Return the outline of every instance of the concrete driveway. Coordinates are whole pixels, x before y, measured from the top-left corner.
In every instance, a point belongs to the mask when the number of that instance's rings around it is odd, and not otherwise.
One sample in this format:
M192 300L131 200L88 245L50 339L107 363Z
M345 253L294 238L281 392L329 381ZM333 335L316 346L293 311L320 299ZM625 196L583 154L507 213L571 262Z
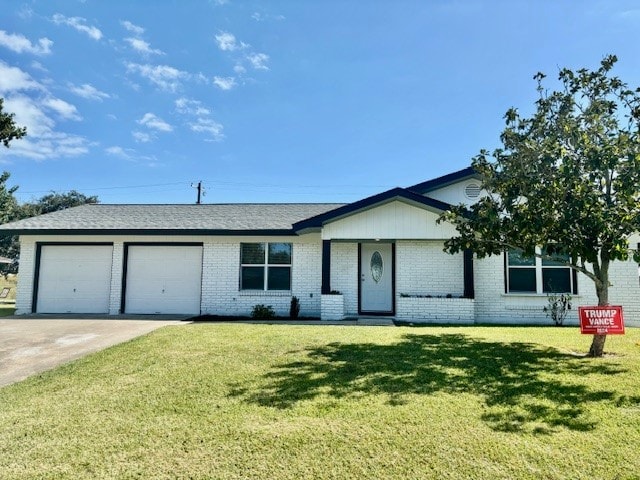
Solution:
M5 317L0 319L0 387L22 380L33 374L41 372L86 355L145 334L167 325L179 325L184 323L177 320L139 319L90 319Z

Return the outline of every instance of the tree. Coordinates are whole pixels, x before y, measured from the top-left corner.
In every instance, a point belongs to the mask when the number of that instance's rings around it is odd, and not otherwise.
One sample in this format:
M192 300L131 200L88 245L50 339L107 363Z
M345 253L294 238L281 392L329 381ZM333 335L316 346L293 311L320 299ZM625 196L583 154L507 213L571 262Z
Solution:
M610 72L618 59L612 55L604 58L596 71L562 69L559 74L561 89L550 92L543 87L544 73L535 74L539 96L532 116L524 117L513 107L505 113L506 127L500 137L503 146L491 152L482 149L471 164L482 178L482 185L489 194L471 207L456 206L439 219L453 222L459 234L445 243L445 251L454 253L471 248L478 258L501 254L507 249L520 250L524 256L557 259L594 281L599 306L608 305L610 262L628 260L631 254L638 261L640 256L629 248L628 236L640 230L640 89L633 90ZM607 335L594 335L589 356L602 356Z
M0 141L8 148L11 141L15 139L19 139L26 135L26 127L19 127L15 125L13 113L7 113L3 112L3 99L0 97Z
M34 203L25 203L22 207L25 214L23 218L52 212L86 204L98 203L98 196L87 196L74 190L65 193L53 192L43 196Z
M81 205L85 204L98 203L99 201L97 196L87 196L74 190L64 193L52 192L43 196L37 200L19 205L13 196L18 187L7 190L13 199L13 207L9 208L10 201L3 201L5 188L4 185L10 174L6 171L0 178L0 208L8 212L6 216L2 218L2 223L9 221L14 221ZM0 255L16 260L19 256L19 240L17 236L0 238ZM6 265L0 265L0 271L4 274L17 272L17 263L15 260L14 263Z

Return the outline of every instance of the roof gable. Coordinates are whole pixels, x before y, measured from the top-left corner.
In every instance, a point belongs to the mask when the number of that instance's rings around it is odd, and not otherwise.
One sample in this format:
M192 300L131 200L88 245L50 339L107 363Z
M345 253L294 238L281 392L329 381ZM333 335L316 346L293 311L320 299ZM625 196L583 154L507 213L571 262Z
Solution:
M473 178L480 178L479 174L471 167L466 168L431 180L430 180L416 184L407 188L407 190L423 195L432 191L443 188L466 179Z
M447 203L424 196L402 188L397 187L382 193L337 208L310 218L298 222L293 225L294 230L298 232L311 229L318 229L326 224L361 212L396 200L403 201L438 213L449 209L451 205Z

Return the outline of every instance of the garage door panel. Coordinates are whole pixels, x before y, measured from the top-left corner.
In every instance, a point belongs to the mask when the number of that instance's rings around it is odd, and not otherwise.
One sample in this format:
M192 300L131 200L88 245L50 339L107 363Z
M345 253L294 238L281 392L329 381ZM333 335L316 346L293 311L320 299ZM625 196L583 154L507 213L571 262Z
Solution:
M108 313L111 287L111 278L113 246L109 245L42 245L40 253L40 259L38 279L38 287L36 311L40 313Z
M202 246L138 246L130 245L128 249L126 289L125 296L125 313L137 313L146 314L169 313L200 314L202 261Z

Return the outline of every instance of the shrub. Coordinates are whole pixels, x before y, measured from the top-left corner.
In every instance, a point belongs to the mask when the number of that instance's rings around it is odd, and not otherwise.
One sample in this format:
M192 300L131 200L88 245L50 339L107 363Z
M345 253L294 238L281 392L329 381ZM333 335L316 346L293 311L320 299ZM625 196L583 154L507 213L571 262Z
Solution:
M298 319L300 311L300 303L298 297L294 296L292 296L290 305L289 316L292 319Z
M275 312L272 306L266 306L263 304L258 304L253 307L251 314L252 319L271 319L275 318Z
M556 326L562 326L568 312L572 307L571 302L572 298L569 293L565 293L559 294L555 293L547 294L548 305L543 308L543 310L554 322Z

